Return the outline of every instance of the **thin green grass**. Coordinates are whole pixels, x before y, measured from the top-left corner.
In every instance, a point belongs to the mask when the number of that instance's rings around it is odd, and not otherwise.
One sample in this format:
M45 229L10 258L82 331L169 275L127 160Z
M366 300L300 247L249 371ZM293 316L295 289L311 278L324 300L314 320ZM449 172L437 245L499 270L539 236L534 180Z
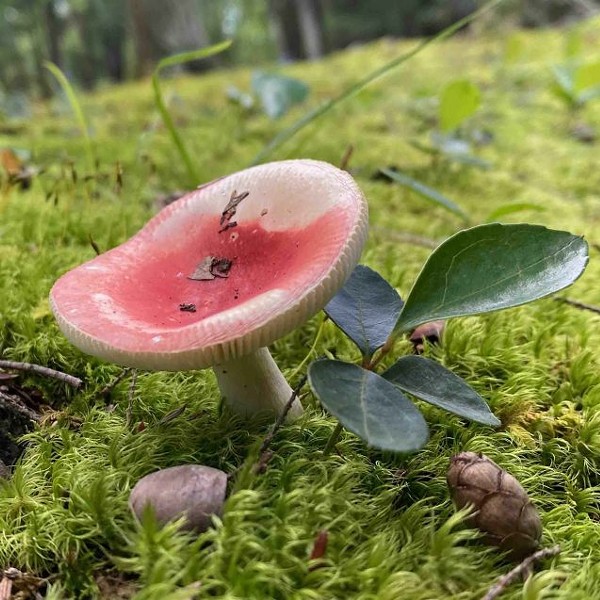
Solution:
M41 391L52 412L25 438L26 450L11 479L0 485L0 563L51 579L46 598L116 598L118 589L127 597L162 600L205 598L479 600L496 579L510 568L494 550L481 545L475 532L464 529L449 500L444 477L450 456L462 450L483 451L522 481L540 511L544 527L543 545L561 544L562 552L525 584L514 583L502 597L508 599L594 600L600 597L600 358L600 317L548 299L518 309L449 322L443 345L426 351L468 381L486 399L503 424L497 431L467 422L420 403L433 434L423 451L405 458L371 450L352 434L344 431L336 451L324 458L322 452L336 424L308 393L303 399L307 414L298 423L284 427L274 439L274 457L263 476L250 473L257 445L267 430L219 412L217 387L211 373L140 373L134 390L131 425L127 421L130 381L119 382L108 402L97 394L122 370L80 353L61 336L45 302L52 283L63 272L94 256L89 235L105 250L127 240L156 210L157 195L181 188L189 173L158 119L148 82L109 89L81 99L95 127L94 148L99 165L92 187L81 175L87 164L70 116L53 115L46 106L18 141L45 170L26 194L4 187L0 227L0 357L39 363L85 378L86 388L77 394L57 382L26 375L21 382ZM596 177L597 147L580 144L569 135L570 117L548 89L552 77L545 64L562 56L561 32L523 33L524 59L509 67L502 64L503 39L455 39L418 57L384 87L365 89L345 104L344 114L332 110L306 138L299 134L286 145L286 156L306 156L337 162L350 142L355 148L350 167L370 202L372 233L363 258L405 295L430 250L406 242L405 233L439 241L456 231L456 218L400 187L371 177L380 169L391 165L455 199L476 222L511 202L534 203L547 209L526 215L536 222L586 235L590 243L599 243L600 199ZM226 104L224 90L231 80L243 87L250 74L242 70L173 79L170 113L184 131L201 180L211 179L246 165L277 131L262 115L242 115ZM159 531L150 520L137 525L126 506L130 489L141 476L159 468L193 461L240 473L233 478L222 522L195 540L171 527ZM494 143L477 151L495 166L487 172L434 162L409 143L428 136L429 100L459 71L484 89L483 105L472 126L492 130ZM356 77L403 53L409 45L384 41L289 69L312 86L315 102L344 92ZM273 346L274 358L294 383L307 352L353 361L357 349L328 322L317 316ZM598 252L592 248L588 270L567 295L600 306ZM319 568L308 560L317 533L328 530L328 546ZM580 117L600 128L600 104L588 104ZM165 424L160 419L185 403L184 414ZM123 186L116 190L115 160L123 166ZM586 34L591 52L598 42L597 27ZM283 123L288 126L302 113L298 108ZM410 352L410 343L399 341L397 352ZM524 215L506 214L507 221L520 220Z
M87 123L79 100L75 91L65 75L58 66L51 62L45 62L44 65L56 79L68 100L85 141L85 148L89 172L92 173L95 168L95 163L94 150L89 131L89 127Z
M178 130L168 109L162 93L160 82L160 75L163 70L169 67L178 66L187 62L208 58L224 51L231 46L231 41L228 40L205 48L197 50L178 54L162 59L155 68L152 78L152 83L156 105L161 115L163 122L167 128L172 139L186 167L191 186L197 185L199 181L197 168L187 148L182 136Z

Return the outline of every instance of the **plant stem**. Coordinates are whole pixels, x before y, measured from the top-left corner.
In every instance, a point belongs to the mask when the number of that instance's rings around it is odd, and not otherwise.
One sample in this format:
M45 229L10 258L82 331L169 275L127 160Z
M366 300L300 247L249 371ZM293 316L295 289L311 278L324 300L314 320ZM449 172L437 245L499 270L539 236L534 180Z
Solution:
M271 430L265 437L259 449L259 456L258 460L254 466L254 472L258 474L264 473L269 462L273 454L269 449L275 436L286 420L287 416L307 379L306 375L301 378L297 386L292 391L292 393L283 410L278 416Z
M555 300L562 303L584 310L588 310L597 314L600 314L600 307L588 304L578 301L567 298L556 298Z
M199 182L199 177L196 168L180 134L177 129L164 100L160 85L160 73L164 68L177 65L194 60L210 57L225 50L231 45L231 40L226 41L195 51L181 53L176 55L170 56L160 61L153 72L152 81L155 103L159 111L165 126L169 132L182 160L183 160L190 180L190 184L196 186Z
M518 565L508 573L500 578L488 591L482 600L494 600L500 596L506 589L511 584L520 576L529 572L535 562L546 558L558 555L560 552L560 548L558 545L553 547L539 550L526 558Z
M295 376L302 370L304 366L308 361L315 350L320 340L324 327L326 321L326 317L323 317L319 326L319 328L316 334L313 342L308 352L304 358L298 366L297 366L289 377L290 381L294 380Z
M323 451L323 456L328 456L335 447L335 446L338 441L340 436L343 429L343 425L338 422L332 433L329 438L325 447Z
M80 129L85 141L86 157L90 174L94 172L96 167L94 153L88 127L80 103L74 90L67 78L58 66L51 62L46 61L43 66L49 70L59 83L69 102L74 113Z

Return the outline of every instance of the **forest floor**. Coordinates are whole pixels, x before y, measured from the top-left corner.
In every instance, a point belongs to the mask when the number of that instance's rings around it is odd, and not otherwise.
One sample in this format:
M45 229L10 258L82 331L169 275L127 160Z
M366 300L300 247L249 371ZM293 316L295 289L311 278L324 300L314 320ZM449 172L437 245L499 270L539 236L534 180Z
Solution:
M284 67L283 72L306 81L312 89L308 101L277 122L227 101L227 86L249 90L251 71L238 69L164 81L168 103L198 169L199 180L191 182L154 105L150 80L101 89L80 99L91 128L93 159L86 159L86 143L65 100L37 106L32 117L15 127L0 122L0 146L26 149L30 166L42 169L24 192L5 182L0 192L0 358L44 365L84 379L82 390L30 373L0 384L22 391L39 420L22 439L25 450L10 475L0 485L0 565L26 574L13 587L32 599L36 588L47 598L131 598L165 600L200 598L415 600L479 599L511 565L494 549L483 545L452 507L445 479L450 457L460 451L483 452L519 479L542 515L544 548L560 544L561 554L540 564L532 578L509 585L502 598L589 600L600 597L600 316L550 298L516 309L449 322L441 345L425 351L471 383L503 423L496 431L422 405L432 436L423 450L404 457L374 450L346 431L334 453L324 457L323 449L336 423L309 393L304 393L305 417L281 429L273 441L274 456L263 475L242 470L233 479L221 522L199 537L134 521L126 500L137 479L161 467L197 462L231 472L254 461L256 446L267 431L218 410L219 397L212 372L139 373L133 387L127 376L107 396L100 393L123 369L82 354L61 335L46 301L56 277L95 255L90 238L102 252L128 239L155 213L161 197L246 167L272 137L308 109L337 94L365 74L412 47L412 42L382 41L336 54L318 62ZM335 109L274 152L270 159L309 157L339 164L349 144L354 148L348 167L370 202L371 233L362 261L380 272L405 296L432 246L464 227L460 219L404 188L376 176L381 167L394 166L459 203L474 225L495 216L505 222L531 222L584 235L590 244L590 266L573 287L558 295L600 305L600 177L598 143L581 140L584 125L600 132L600 100L571 112L552 92L552 65L564 63L567 31L460 37L435 45ZM483 105L463 130L474 141L475 154L491 164L486 170L429 155L414 144L427 144L436 122L436 101L445 83L467 77L482 89ZM320 314L272 346L272 354L293 385L324 318ZM356 361L356 350L328 321L313 352ZM582 59L591 60L600 40L598 24L581 29ZM328 544L318 568L308 559L316 537L326 529ZM500 212L516 202L525 205L520 212ZM412 351L409 342L400 343L399 353Z

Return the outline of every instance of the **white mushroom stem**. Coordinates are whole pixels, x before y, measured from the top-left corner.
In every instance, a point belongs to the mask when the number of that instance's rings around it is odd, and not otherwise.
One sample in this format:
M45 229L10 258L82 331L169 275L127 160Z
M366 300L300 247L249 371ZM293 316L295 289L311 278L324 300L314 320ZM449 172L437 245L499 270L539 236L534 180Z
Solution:
M293 391L270 354L267 348L260 348L252 353L213 367L221 393L227 405L240 414L247 416L259 413L275 415L281 414L285 406L290 399ZM303 410L300 402L296 399L293 403L286 420L291 421L299 417Z

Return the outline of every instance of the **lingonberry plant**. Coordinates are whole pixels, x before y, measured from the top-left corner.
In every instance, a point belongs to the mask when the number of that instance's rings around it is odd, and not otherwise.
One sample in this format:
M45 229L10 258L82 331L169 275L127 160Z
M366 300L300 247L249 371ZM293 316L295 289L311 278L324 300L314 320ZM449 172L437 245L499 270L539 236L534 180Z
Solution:
M581 275L588 261L588 247L583 238L564 232L526 224L507 225L492 223L461 231L444 242L428 258L404 303L388 282L369 267L358 265L345 286L324 309L327 315L357 346L362 356L359 364L329 359L317 360L310 365L308 372L309 384L322 405L340 421L325 450L332 447L344 426L374 447L399 452L416 451L428 440L428 427L419 409L407 398L406 393L469 420L496 427L501 423L492 413L483 398L462 379L435 361L421 356L402 356L384 372L376 372L382 357L391 352L398 337L429 321L483 313L525 304L567 287Z

